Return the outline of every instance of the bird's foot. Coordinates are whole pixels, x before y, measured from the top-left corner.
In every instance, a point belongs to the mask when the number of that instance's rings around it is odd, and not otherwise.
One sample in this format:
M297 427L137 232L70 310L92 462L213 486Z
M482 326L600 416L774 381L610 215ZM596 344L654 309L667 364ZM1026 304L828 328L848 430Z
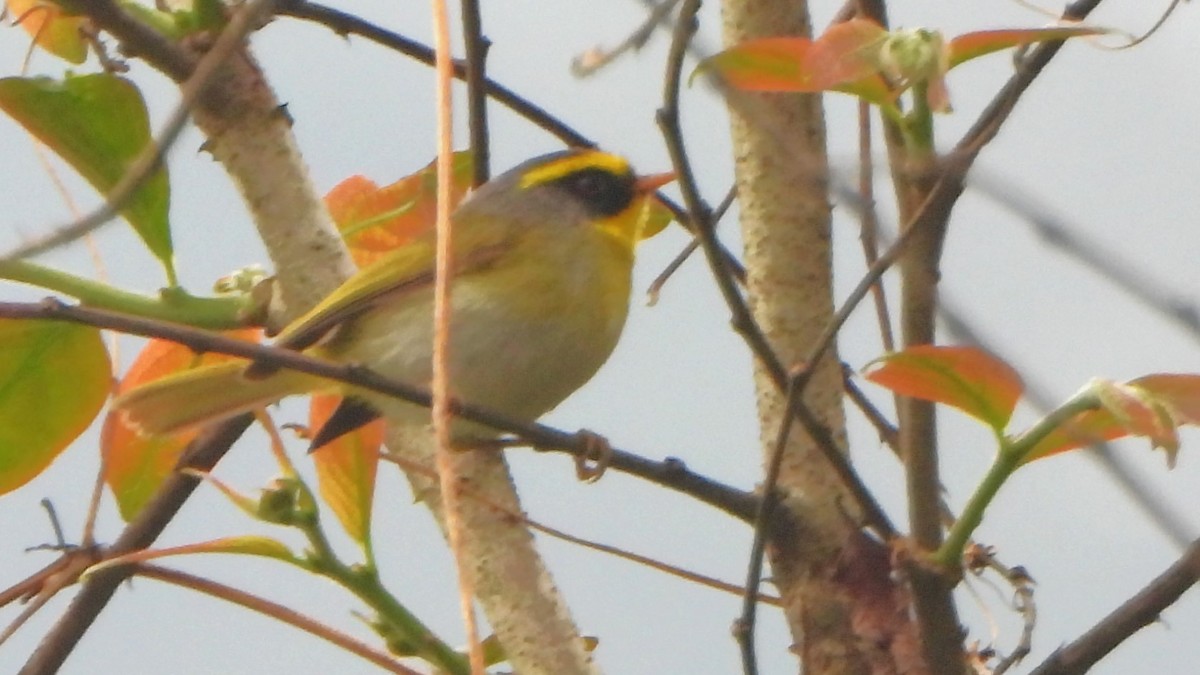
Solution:
M577 447L582 446L583 450L581 454L574 455L576 473L578 480L589 483L593 483L599 480L607 469L613 455L613 448L606 438L593 432L585 430L581 430L576 433Z

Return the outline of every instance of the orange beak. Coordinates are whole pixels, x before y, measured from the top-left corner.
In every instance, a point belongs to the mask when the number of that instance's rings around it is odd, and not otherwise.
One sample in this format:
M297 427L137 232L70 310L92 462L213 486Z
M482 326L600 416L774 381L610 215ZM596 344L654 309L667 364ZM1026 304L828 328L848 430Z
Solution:
M667 172L663 173L653 174L638 177L635 182L634 189L637 194L647 194L655 191L659 188L675 180L677 175L673 172Z

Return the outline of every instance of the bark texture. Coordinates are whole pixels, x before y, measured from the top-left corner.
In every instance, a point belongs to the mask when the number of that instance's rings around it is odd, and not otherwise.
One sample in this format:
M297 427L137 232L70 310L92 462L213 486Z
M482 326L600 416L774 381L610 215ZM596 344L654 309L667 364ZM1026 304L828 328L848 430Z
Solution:
M845 451L845 436L840 367L835 349L817 364L800 363L833 316L830 211L827 193L825 130L820 98L815 96L729 93L739 205L751 310L781 361L788 366L810 365L816 371L803 397L810 410ZM901 660L913 665L902 601L887 577L887 555L865 555L874 548L865 542L854 522L856 516L841 484L814 441L797 428L784 450L780 483L786 508L803 509L806 530L769 547L773 583L779 588L803 671L810 675L905 672ZM722 6L724 42L727 46L756 37L811 34L806 3L795 0L726 0ZM785 396L761 367L755 376L763 452L769 455L785 410ZM899 648L907 654L903 659L893 652ZM864 599L874 603L868 613Z

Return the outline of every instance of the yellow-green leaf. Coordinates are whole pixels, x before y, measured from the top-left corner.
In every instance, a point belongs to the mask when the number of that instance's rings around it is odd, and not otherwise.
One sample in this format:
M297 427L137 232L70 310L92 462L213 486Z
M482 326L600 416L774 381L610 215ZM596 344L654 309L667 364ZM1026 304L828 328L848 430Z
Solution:
M81 31L86 19L80 16L70 16L57 4L48 0L6 0L8 16L16 23L20 24L34 39L37 44L48 52L73 64L79 64L85 62L88 52L88 47Z
M99 412L111 390L111 369L107 353L97 329L63 322L0 319L0 470L0 494L11 491L37 476L80 434L87 428Z
M152 141L146 107L140 92L130 81L110 74L103 73L68 77L64 79L11 77L0 79L0 108L80 173L100 193L107 195L123 176L136 157ZM170 194L167 170L164 165L155 170L135 191L121 212L151 251L164 264L170 284L174 285L173 253L168 218Z
M383 440L383 420L377 420L369 424L344 435L317 449L312 455L317 473L322 499L328 504L350 536L363 545L369 545L371 513L379 455ZM313 430L320 429L330 417L342 399L336 396L319 394L312 397L309 426Z

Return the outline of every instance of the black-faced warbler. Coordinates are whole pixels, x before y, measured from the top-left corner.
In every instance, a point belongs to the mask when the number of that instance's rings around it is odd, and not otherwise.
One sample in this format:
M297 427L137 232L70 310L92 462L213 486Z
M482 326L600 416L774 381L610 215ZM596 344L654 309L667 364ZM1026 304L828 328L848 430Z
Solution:
M628 313L634 247L643 235L652 191L672 179L671 173L638 177L623 158L595 150L568 150L531 159L478 188L452 214L454 274L451 297L450 377L453 396L522 420L533 420L554 407L593 376L614 349ZM329 360L364 365L384 376L407 383L427 386L431 377L435 240L431 233L393 251L365 267L312 310L280 331L275 344ZM263 375L248 374L245 363L229 362L183 372L139 387L118 398L115 405L143 433L165 433L261 407L290 395L333 390L353 397L335 432L320 434L325 441L362 422L363 410L385 408L391 421L417 425L429 421L429 411L413 404L400 404L301 372L282 370ZM455 433L481 431L460 422Z

